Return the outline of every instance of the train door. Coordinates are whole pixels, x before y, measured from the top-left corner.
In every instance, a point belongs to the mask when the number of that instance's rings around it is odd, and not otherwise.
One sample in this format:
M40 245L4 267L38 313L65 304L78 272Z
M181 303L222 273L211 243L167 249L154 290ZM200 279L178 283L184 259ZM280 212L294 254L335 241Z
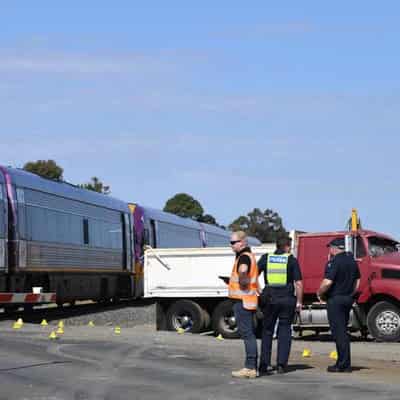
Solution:
M123 235L122 234L123 240L124 256L123 269L126 270L130 270L131 268L131 232L129 215L125 213L124 213L122 217L123 221L123 227L122 231Z
M0 181L0 273L8 272L7 253L7 246L8 224L8 205L5 187L4 182Z
M129 204L129 206L131 213L132 238L133 264L134 293L134 297L138 298L143 296L144 292L144 270L143 266L144 254L144 245L147 244L145 238L144 212L142 208L134 204Z
M26 230L26 217L25 194L23 188L16 188L17 205L18 209L17 208L18 232L18 268L27 268L27 253Z

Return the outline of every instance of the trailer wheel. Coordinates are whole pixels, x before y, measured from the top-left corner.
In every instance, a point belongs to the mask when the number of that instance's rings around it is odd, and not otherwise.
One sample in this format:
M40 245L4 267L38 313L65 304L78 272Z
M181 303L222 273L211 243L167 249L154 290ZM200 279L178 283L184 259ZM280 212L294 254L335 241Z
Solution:
M189 300L178 300L170 306L167 312L166 317L167 330L176 330L183 329L187 332L198 333L203 329L205 320L204 319L204 314L203 310L196 302Z
M370 334L376 339L380 341L391 342L395 342L400 340L400 309L395 305L387 301L383 301L375 304L370 310L367 316L367 324Z
M234 315L233 308L233 303L229 300L225 300L220 303L215 309L212 315L212 327L216 334L221 334L225 338L234 339L239 338L239 334L238 329Z

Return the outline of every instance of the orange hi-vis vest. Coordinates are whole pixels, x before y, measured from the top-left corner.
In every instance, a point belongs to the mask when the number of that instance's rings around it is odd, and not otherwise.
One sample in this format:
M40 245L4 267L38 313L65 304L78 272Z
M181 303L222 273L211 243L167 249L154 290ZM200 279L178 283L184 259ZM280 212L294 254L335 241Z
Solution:
M231 275L229 282L229 292L228 297L234 299L242 299L243 307L248 310L257 310L259 288L258 281L258 270L256 260L253 254L249 252L245 252L240 255L246 255L250 257L251 261L250 271L248 271L248 274L250 282L247 290L241 290L239 283L238 263L240 256L236 258Z

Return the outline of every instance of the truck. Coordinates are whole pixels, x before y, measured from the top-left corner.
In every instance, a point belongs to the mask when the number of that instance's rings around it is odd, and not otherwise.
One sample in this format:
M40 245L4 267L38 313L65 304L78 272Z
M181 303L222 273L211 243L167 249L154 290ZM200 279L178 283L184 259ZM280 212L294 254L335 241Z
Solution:
M318 301L316 293L323 278L328 255L327 243L336 238L345 238L347 246L346 251L352 251L360 269L361 277L358 296L355 300L349 323L349 330L358 331L365 337L369 334L377 340L391 342L400 341L400 261L399 242L387 235L373 231L357 228L350 231L337 231L317 233L307 233L291 232L293 253L298 259L303 276L304 294L304 306L294 322L294 329L300 332L307 330L318 332L329 329L326 305ZM229 278L234 260L234 255L229 247L206 249L149 249L145 251L144 266L144 297L156 299L156 309L157 329L180 330L195 332L210 330L227 338L239 337L226 283ZM273 252L275 248L273 243L251 248L257 259L263 254ZM260 286L263 287L263 278L259 277ZM256 313L261 318L261 312Z
M309 328L313 328L317 331L322 330L328 326L326 307L317 302L316 294L324 274L327 257L327 245L332 239L346 237L349 244L347 250L352 251L359 266L361 277L358 295L354 304L350 321L351 329L360 331L363 337L369 334L378 341L400 341L400 261L399 242L387 235L370 230L358 229L350 232L345 231L299 234L296 238L296 253L302 271L304 288L304 308L300 314L296 328L300 330Z
M227 297L228 291L226 282L229 278L234 260L234 255L229 247L213 247L215 248L171 249L156 249L148 248L144 255L144 267L143 282L144 298L151 298L156 300L156 326L158 330L173 330L197 333L211 329L218 334L222 334L226 338L237 338L238 334L231 302ZM252 247L254 252L258 258L266 252L273 251L274 245Z

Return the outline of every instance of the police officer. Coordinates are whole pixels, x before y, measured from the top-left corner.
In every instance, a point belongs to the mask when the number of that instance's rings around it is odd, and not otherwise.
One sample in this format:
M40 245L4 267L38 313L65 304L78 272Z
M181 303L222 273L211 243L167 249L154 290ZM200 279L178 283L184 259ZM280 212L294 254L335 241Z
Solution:
M276 244L277 248L274 254L266 254L261 257L258 263L259 273L264 272L265 286L264 291L268 291L268 299L267 303L263 305L262 310L264 315L262 335L262 339L261 356L259 368L260 374L268 374L272 372L271 359L272 342L275 324L279 318L277 335L278 339L277 360L277 373L281 374L286 372L290 352L291 342L291 327L294 317L296 309L301 310L303 297L303 288L301 271L297 260L294 256L290 254L291 244L291 238L285 237L277 240Z
M328 318L332 335L336 343L338 358L335 364L327 368L327 372L351 372L350 338L347 333L347 327L349 320L350 313L354 299L353 298L358 288L360 280L360 274L358 266L351 252L345 252L345 245L344 238L335 238L327 245L329 248L329 259L325 268L325 276L317 293L318 299L327 301Z
M248 246L246 233L242 231L232 232L230 243L231 247L235 254L235 260L229 282L229 298L232 299L234 313L240 335L244 342L246 356L244 368L232 372L232 376L238 378L246 378L251 379L257 377L257 361L258 357L257 348L257 343L255 333L254 318L258 303L258 270L256 260Z

